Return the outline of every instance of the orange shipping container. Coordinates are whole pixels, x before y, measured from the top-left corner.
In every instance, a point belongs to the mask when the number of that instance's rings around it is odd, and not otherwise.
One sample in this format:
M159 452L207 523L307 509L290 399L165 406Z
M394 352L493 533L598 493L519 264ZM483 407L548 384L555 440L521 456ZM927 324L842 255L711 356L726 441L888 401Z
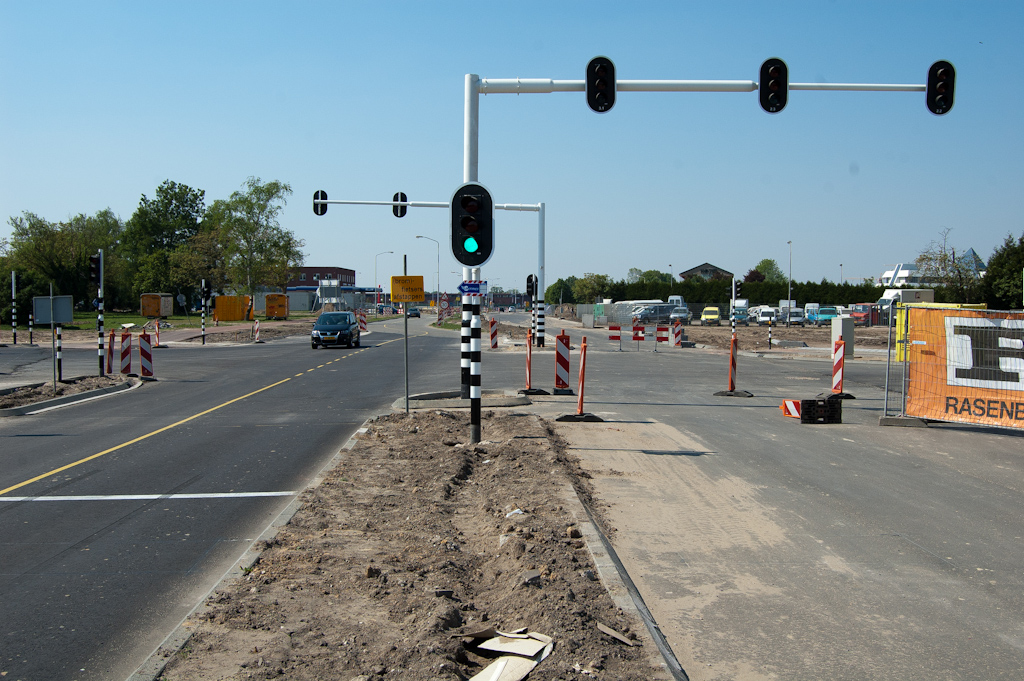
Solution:
M289 312L289 302L287 294L277 293L266 294L265 301L265 313L267 319L287 319Z
M215 318L219 321L238 321L246 319L252 320L253 316L250 311L247 317L246 313L250 310L250 296L226 296L222 295L215 298L215 306L214 310Z
M149 318L166 318L173 315L173 298L171 294L165 293L145 293L140 296L140 312L141 316Z

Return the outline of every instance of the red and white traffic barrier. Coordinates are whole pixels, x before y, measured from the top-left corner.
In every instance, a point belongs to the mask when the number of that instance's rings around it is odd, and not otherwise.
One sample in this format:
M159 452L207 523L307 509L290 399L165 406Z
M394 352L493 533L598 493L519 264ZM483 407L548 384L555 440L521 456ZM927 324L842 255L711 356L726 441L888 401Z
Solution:
M152 357L152 350L150 341L150 337L148 333L143 332L139 337L140 373L141 377L154 377Z
M254 342L259 343L260 341L260 323L258 319L254 319Z
M570 360L569 337L562 329L562 333L556 336L556 359L555 394L573 394L568 384Z
M737 340L735 335L732 335L730 346L730 361L728 385L728 391L735 392L736 355L736 350Z
M645 333L645 326L633 326L632 329L633 334L631 339L638 342L645 340L644 331Z
M621 325L608 325L609 333L608 341L617 341L619 345L618 351L622 351L621 342Z
M682 347L682 326L681 322L677 320L674 324L673 329L673 346L678 347Z
M155 321L156 339L156 343L155 347L160 348L158 347L163 347L160 342L160 322L159 318Z
M801 418L801 400L784 400L782 405L779 407L785 417Z
M357 314L358 318L359 328L361 332L367 332L367 326L366 315L365 311L360 310Z
M491 349L497 349L498 345L497 330L497 322L493 316L490 320L489 330L490 332L490 345Z
M121 337L121 352L120 373L125 374L131 374L132 341L132 336L130 332L122 332Z
M659 326L655 328L655 340L654 351L657 352L658 343L667 343L669 340L669 327L663 327Z
M832 387L832 393L837 394L843 393L845 342L841 340L835 342L833 358Z

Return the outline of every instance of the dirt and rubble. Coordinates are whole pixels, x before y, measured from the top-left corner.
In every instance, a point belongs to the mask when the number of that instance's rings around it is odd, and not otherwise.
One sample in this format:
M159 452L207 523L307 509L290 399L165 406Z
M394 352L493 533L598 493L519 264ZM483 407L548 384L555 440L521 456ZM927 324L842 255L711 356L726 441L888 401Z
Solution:
M36 386L26 386L15 388L5 394L0 395L0 409L5 409L27 405L98 389L119 385L125 381L127 377L120 375L89 376L57 381L56 386L51 382Z
M471 678L483 670L498 655L478 647L482 640L460 635L486 626L508 633L521 627L553 637L554 649L526 678L532 680L607 679L638 681L664 677L654 665L653 649L640 645L642 624L616 607L601 581L581 532L572 490L592 504L589 478L547 422L531 414L484 413L483 432L488 439L477 445L463 445L468 431L468 414L440 411L378 416L351 450L342 450L338 464L319 485L303 494L301 508L263 551L251 572L215 592L187 624L194 632L182 651L172 654L161 678L178 681L201 679L331 679L368 681ZM622 634L626 643L599 629L598 625Z

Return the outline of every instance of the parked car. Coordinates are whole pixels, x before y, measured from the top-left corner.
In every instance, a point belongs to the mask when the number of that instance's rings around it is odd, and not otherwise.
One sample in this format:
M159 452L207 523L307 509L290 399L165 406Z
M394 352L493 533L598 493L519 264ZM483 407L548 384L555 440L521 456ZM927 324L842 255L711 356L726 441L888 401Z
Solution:
M360 347L360 332L358 322L353 312L328 312L320 315L314 325L311 335L311 345L314 350L321 346L339 346L344 344L348 347Z
M820 327L827 323L831 323L831 319L838 317L838 310L833 306L823 306L818 309L814 319L815 326Z
M775 323L777 315L773 307L763 307L758 310L757 321L758 326Z
M408 310L408 317L415 317L420 318L421 316L420 308L416 307L410 307Z
M701 315L701 326L716 325L721 326L721 317L719 307L709 306L711 307L705 307Z
M798 325L802 327L805 326L804 310L800 308L791 308L788 312L787 323L791 326Z
M870 303L860 303L852 305L850 316L854 320L854 324L869 327L877 322L877 313L874 308L874 304Z
M692 314L686 306L680 307L676 306L672 311L669 317L669 321L673 324L678 320L681 324L690 325L692 317Z

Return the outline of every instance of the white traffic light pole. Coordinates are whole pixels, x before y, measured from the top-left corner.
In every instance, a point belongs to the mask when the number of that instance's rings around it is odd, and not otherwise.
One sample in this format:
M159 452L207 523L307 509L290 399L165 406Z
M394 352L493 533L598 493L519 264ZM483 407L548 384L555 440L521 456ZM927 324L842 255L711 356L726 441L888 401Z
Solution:
M586 92L586 80L522 79L484 79L476 74L465 74L464 130L464 182L478 182L479 138L479 94L542 94L558 92ZM615 84L615 91L622 92L751 92L759 90L758 82L750 80L617 80ZM926 92L927 86L923 84L794 83L788 83L788 90L915 92ZM540 248L537 280L539 308L543 311L543 298L545 289L543 236L544 222L542 206L540 222ZM543 332L540 326L538 336L539 345L543 345Z

